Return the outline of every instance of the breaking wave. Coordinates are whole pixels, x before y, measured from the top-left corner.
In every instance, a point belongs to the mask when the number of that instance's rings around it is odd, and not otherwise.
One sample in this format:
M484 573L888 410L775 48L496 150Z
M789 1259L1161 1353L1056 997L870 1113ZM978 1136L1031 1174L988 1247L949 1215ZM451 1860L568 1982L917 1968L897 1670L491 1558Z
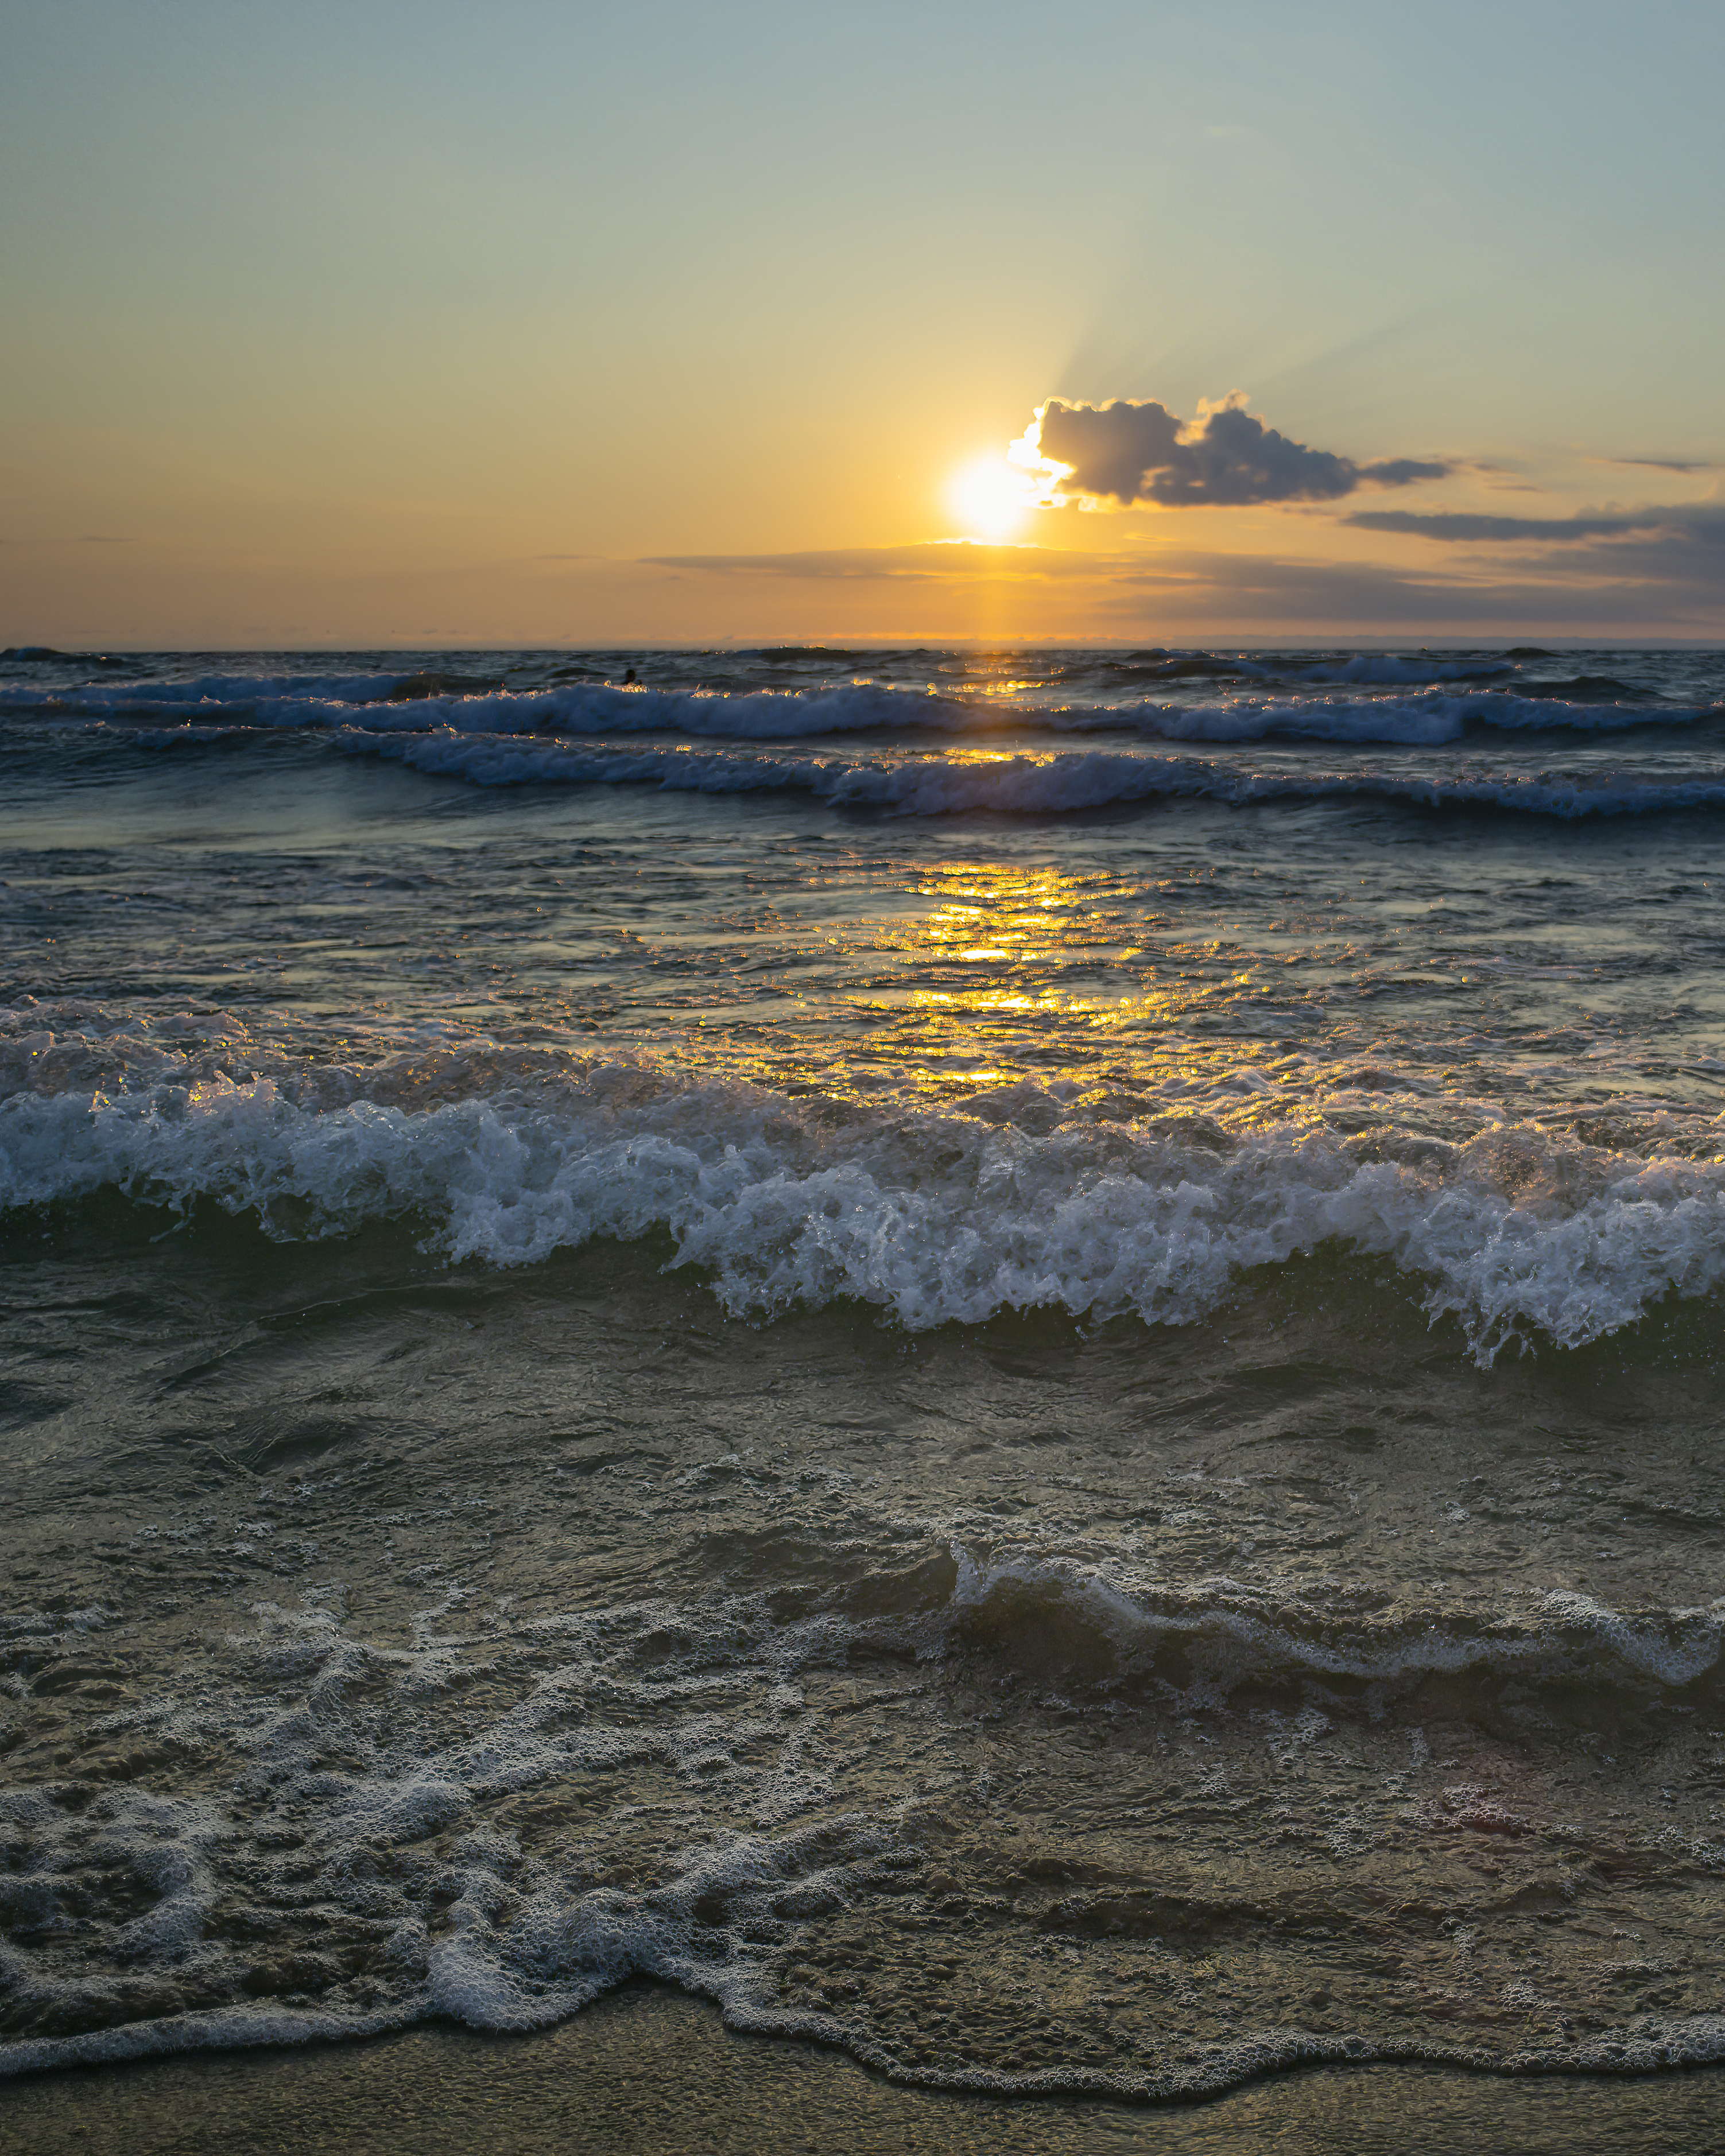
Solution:
M1109 752L860 760L828 754L798 757L654 747L571 748L552 742L478 739L449 732L397 737L348 729L338 739L349 752L390 758L424 773L484 785L633 785L711 794L798 792L837 806L922 817L973 813L1046 815L1160 800L1204 798L1231 805L1353 798L1432 808L1508 809L1562 820L1725 807L1725 773L1409 773L1369 769L1256 771L1193 758Z
M1422 1289L1428 1313L1455 1317L1482 1364L1514 1338L1574 1348L1632 1322L1665 1295L1700 1296L1725 1282L1725 1160L1639 1155L1590 1147L1532 1124L1493 1127L1459 1144L1291 1126L1239 1133L1064 1115L1059 1099L1029 1084L972 1102L970 1113L887 1113L804 1102L737 1082L680 1087L629 1066L603 1066L578 1082L521 1086L418 1108L361 1094L337 1106L306 1105L270 1077L100 1091L17 1092L0 1106L0 1205L40 1208L110 1188L181 1212L208 1201L287 1239L346 1234L372 1217L414 1219L446 1258L511 1268L595 1239L670 1235L676 1265L701 1268L729 1312L766 1317L845 1299L875 1306L911 1331L1049 1307L1095 1322L1132 1312L1150 1323L1188 1323L1217 1308L1242 1272L1332 1246L1387 1259Z

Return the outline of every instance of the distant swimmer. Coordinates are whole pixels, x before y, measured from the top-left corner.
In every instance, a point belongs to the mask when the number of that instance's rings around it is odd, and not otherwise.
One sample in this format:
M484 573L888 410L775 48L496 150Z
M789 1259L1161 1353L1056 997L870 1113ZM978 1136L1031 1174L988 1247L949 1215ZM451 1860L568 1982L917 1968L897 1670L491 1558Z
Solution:
M638 678L636 670L631 666L625 671L623 685L628 685L636 684Z

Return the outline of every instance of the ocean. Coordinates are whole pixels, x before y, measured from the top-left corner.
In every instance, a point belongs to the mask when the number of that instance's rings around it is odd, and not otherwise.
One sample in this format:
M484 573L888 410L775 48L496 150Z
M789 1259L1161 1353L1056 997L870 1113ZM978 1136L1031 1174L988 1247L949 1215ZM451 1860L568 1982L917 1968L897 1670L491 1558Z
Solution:
M4 1429L0 1497L0 2071L459 2024L482 2032L548 2027L642 1978L716 2002L732 2028L814 2039L928 2090L1185 2098L1314 2063L1626 2076L1725 2058L1725 1586L1718 1359L1725 1340L1725 654L1715 650L726 649L3 657L0 661L0 1181Z

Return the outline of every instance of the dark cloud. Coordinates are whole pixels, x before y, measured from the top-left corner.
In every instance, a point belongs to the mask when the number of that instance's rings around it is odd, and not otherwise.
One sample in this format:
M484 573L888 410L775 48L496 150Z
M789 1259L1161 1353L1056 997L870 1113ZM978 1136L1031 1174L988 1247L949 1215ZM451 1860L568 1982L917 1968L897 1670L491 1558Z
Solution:
M1709 503L1547 518L1454 512L1369 511L1354 513L1343 521L1353 527L1452 542L1497 544L1621 542L1637 552L1663 535L1684 547L1716 547L1725 542L1725 507Z
M1667 512L1559 518L1538 518L1460 512L1367 511L1355 513L1343 520L1348 525L1363 529L1460 542L1573 542L1658 528L1667 521Z
M1401 459L1365 464L1295 442L1245 409L1244 393L1236 392L1218 406L1201 404L1198 418L1184 422L1158 402L1114 400L1101 407L1051 399L1040 411L1040 448L1044 459L1071 469L1058 483L1060 494L1127 505L1145 501L1168 506L1226 506L1334 500L1367 485L1398 486L1445 475L1447 464Z
M1267 574L1278 604L1295 612L1302 597L1332 606L1336 618L1398 617L1412 624L1532 624L1668 628L1717 635L1725 625L1725 504L1708 504L1558 519L1440 516L1423 519L1374 511L1346 520L1369 529L1410 531L1454 543L1474 541L1492 550L1484 559L1414 571L1384 564L1266 562L1262 557L1214 557L1199 571L1219 595L1250 592L1253 577ZM1180 564L1181 574L1193 573L1196 559Z

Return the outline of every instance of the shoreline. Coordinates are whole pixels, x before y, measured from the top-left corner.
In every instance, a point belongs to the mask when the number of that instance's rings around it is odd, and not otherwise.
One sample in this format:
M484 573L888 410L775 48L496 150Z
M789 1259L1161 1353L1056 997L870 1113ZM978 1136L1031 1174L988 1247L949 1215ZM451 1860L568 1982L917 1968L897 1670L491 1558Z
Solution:
M806 2041L729 2030L711 2004L660 1984L632 1983L547 2030L505 2037L436 2022L352 2042L203 2052L21 2074L0 2091L8 2139L38 2155L154 2156L215 2148L228 2152L360 2147L395 2156L434 2149L614 2152L758 2151L766 2156L828 2148L1086 2156L1089 2151L1153 2151L1155 2156L1257 2156L1263 2151L1450 2152L1471 2136L1484 2146L1636 2156L1704 2144L1716 2128L1725 2076L1718 2067L1671 2068L1651 2076L1500 2075L1440 2066L1314 2066L1270 2076L1209 2098L1168 2102L1045 2095L1006 2097L925 2090L888 2082L843 2052Z

